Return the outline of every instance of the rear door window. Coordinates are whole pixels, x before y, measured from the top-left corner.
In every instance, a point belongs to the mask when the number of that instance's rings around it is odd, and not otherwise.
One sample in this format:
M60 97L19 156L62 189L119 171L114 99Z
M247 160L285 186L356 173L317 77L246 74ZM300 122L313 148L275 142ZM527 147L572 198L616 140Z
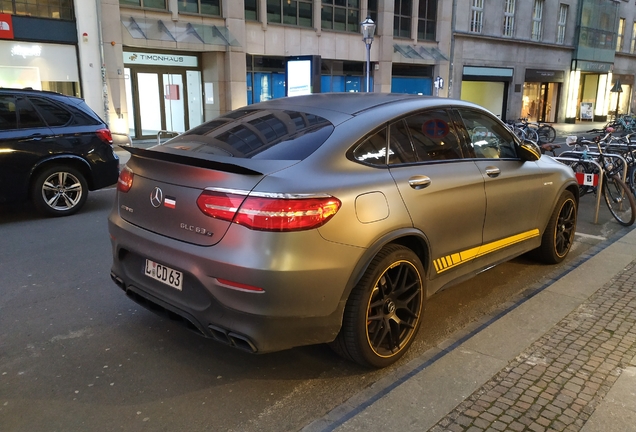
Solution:
M47 126L46 125L36 110L33 106L27 99L22 97L18 97L16 103L18 114L18 128L23 129L42 128Z
M423 111L409 116L390 125L389 138L389 164L392 165L462 159L463 155L462 144L455 125L447 111L443 109Z
M459 159L463 157L459 136L453 123L447 111L440 108L440 110L429 110L409 116L405 120L419 162Z
M42 98L32 97L29 99L37 109L48 125L52 127L57 127L67 125L72 117L71 113L62 107L52 102Z
M17 115L15 99L13 96L0 96L0 130L12 130L17 129Z

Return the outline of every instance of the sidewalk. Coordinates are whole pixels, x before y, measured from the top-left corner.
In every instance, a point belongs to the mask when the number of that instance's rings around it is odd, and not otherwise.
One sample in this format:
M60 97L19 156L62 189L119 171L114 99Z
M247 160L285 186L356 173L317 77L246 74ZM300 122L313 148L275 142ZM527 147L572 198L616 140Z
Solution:
M532 286L526 297L517 303L508 305L497 315L476 323L463 334L432 349L421 357L404 366L304 428L303 432L352 431L537 431L636 432L636 230L625 229L620 236L606 241L592 248L542 285Z

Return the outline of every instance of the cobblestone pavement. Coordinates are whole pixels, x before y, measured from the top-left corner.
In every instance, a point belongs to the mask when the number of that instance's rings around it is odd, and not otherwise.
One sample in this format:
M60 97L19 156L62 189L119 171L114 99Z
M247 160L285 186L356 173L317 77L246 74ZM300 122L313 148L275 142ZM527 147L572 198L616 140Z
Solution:
M518 357L431 428L430 432L463 431L469 432L488 431L579 431L626 367L635 365L636 357L636 262L632 262L629 266L524 351Z

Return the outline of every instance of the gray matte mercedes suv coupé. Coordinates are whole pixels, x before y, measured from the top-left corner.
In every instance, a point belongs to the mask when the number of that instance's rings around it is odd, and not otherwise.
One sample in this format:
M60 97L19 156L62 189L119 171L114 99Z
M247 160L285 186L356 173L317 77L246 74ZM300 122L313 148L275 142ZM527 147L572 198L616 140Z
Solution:
M117 197L109 219L113 258L111 277L134 301L181 320L205 336L251 352L263 353L309 344L328 343L341 355L364 365L383 368L399 359L410 346L420 326L426 299L437 291L528 251L542 262L557 263L565 258L574 240L578 203L578 185L570 168L541 153L535 143L519 141L499 119L477 105L463 101L411 95L367 93L333 93L283 98L239 108L150 149L130 148L131 157L119 176Z

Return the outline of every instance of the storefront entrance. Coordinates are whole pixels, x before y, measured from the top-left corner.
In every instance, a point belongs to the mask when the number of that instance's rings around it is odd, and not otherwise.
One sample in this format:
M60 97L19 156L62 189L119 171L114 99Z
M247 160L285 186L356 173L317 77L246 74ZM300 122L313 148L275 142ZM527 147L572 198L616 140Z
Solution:
M521 117L526 118L532 122L555 122L557 117L557 113L559 88L559 84L555 83L525 83L523 93L523 101Z
M140 66L126 67L124 72L129 118L129 135L134 138L156 138L159 131L167 131L181 133L198 125L203 122L202 88L200 71L182 67L152 66ZM153 61L163 60L164 55L153 55ZM173 55L171 59L177 58Z

